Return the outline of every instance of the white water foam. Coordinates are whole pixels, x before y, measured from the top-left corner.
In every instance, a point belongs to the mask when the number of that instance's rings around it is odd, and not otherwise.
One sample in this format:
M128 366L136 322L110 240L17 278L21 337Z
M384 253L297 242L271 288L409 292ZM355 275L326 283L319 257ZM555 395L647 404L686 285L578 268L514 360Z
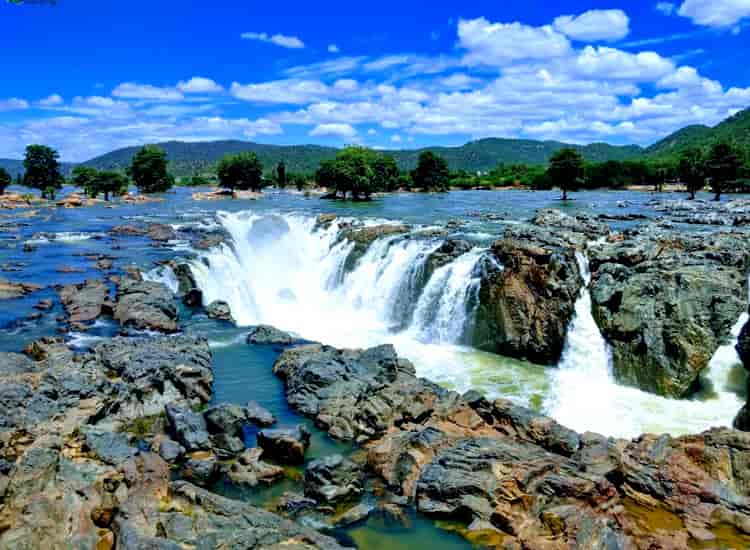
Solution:
M165 265L166 266L159 266L147 272L142 272L142 278L146 281L156 282L164 284L175 295L179 289L179 282L174 272L170 267Z

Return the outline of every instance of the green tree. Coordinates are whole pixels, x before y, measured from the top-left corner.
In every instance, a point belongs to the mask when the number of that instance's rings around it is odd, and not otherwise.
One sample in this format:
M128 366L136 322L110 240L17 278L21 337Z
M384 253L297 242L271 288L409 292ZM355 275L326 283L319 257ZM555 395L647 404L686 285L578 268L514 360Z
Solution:
M84 190L85 193L91 197L95 197L94 190L94 185L99 172L95 169L87 166L79 165L74 168L72 172L71 182L76 186Z
M93 184L93 192L92 197L96 197L100 193L104 194L105 200L110 201L110 195L121 196L127 192L129 181L127 177L120 173L108 171L104 171L97 174Z
M307 178L302 174L297 173L293 173L289 175L288 182L295 187L297 191L302 192L307 185Z
M60 171L58 160L59 156L57 151L45 145L29 145L26 149L26 153L23 163L25 171L23 182L25 186L41 190L43 198L47 198L54 200L56 190L60 189L63 185L64 179Z
M132 160L131 165L128 169L128 174L133 180L137 186L140 192L145 194L165 192L172 188L175 182L174 177L167 171L167 157L165 152L157 146L152 145L148 145L141 148L134 156Z
M680 178L686 185L690 200L694 199L697 192L704 188L706 177L706 162L703 150L697 147L691 147L681 152L678 163L678 171Z
M429 151L420 154L417 167L412 173L412 177L415 187L427 191L447 191L450 180L450 174L447 163L445 159Z
M396 162L392 156L384 154L378 154L372 163L373 177L373 188L377 191L384 191L389 192L398 189L400 172Z
M283 160L278 163L276 170L276 182L278 187L282 189L287 186L287 176L285 164Z
M562 200L568 200L568 191L578 189L583 182L584 168L584 159L575 149L569 148L563 148L551 156L547 173L551 180L561 188L563 193Z
M728 185L738 179L740 170L744 161L741 151L733 144L729 142L723 141L715 144L711 147L706 160L706 171L711 180L711 185L715 195L715 200L719 201L722 193L726 190Z
M232 156L226 156L220 162L217 169L217 173L220 185L233 191L236 189L257 191L261 189L263 170L263 166L255 153L249 152L245 152Z
M0 167L0 195L3 195L8 186L10 186L12 182L12 178L10 174L2 167Z

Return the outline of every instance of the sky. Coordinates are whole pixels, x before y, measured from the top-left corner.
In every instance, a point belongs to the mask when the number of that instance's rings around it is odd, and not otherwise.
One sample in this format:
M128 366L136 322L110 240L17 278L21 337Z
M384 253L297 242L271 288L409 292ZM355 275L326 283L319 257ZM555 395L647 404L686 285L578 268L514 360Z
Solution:
M171 140L194 141L237 139L277 144L363 145L383 150L459 144L485 137L548 139L577 143L649 144L688 124L714 124L750 105L750 0L633 0L585 1L525 0L441 2L381 0L377 2L328 1L300 2L129 0L0 0L0 158L21 158L28 143L44 143L59 149L62 160L79 162L120 147Z

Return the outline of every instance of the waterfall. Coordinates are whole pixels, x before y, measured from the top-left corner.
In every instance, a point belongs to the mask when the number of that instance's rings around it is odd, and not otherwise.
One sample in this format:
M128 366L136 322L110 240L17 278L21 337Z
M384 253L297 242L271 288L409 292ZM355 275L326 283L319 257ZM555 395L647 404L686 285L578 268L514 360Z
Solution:
M223 213L217 215L219 222L232 238L230 242L200 253L189 265L207 304L215 300L227 301L239 326L270 324L308 338L339 346L368 346L393 340L394 335L402 333L417 334L424 343L454 344L460 340L471 317L470 302L474 302L480 279L474 268L482 253L478 250L471 251L439 269L426 282L425 263L441 243L439 239L415 233L382 237L373 242L349 272L345 271L346 261L355 244L341 237L341 226L335 221L326 227L318 227L313 217L290 215L257 215L249 212Z
M145 281L149 281L161 283L168 287L171 292L176 294L179 289L179 282L173 270L168 266L159 266L149 271L142 273L142 277Z

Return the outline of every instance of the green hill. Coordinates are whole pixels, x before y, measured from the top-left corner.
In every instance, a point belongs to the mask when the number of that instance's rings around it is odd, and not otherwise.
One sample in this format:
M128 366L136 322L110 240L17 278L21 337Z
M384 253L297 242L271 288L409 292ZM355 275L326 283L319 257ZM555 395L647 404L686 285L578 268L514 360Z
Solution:
M657 157L673 155L688 147L696 146L701 147L707 146L719 140L732 140L746 149L750 149L750 108L741 111L712 128L700 125L689 126L678 131L649 147L645 150L646 156Z
M265 167L270 169L283 159L289 172L314 172L321 161L335 157L337 149L313 145L287 146L268 145L242 141L184 142L173 141L158 144L167 154L172 172L178 176L183 176L212 171L217 162L225 155L248 151L256 153ZM433 147L428 149L445 157L451 169L472 171L489 171L500 163L545 164L554 152L567 145L560 142L490 138L471 142L459 147ZM623 160L638 157L643 151L638 146L616 146L598 143L584 146L574 146L590 161ZM138 147L129 147L114 151L87 161L83 164L102 170L122 170L128 166ZM402 169L410 169L416 166L419 154L426 149L413 150L397 150L389 151Z
M14 159L0 159L0 166L10 173L13 178L15 178L17 174L23 174L24 170L22 160ZM70 175L75 164L62 162L64 163L60 163L62 173L67 177Z

